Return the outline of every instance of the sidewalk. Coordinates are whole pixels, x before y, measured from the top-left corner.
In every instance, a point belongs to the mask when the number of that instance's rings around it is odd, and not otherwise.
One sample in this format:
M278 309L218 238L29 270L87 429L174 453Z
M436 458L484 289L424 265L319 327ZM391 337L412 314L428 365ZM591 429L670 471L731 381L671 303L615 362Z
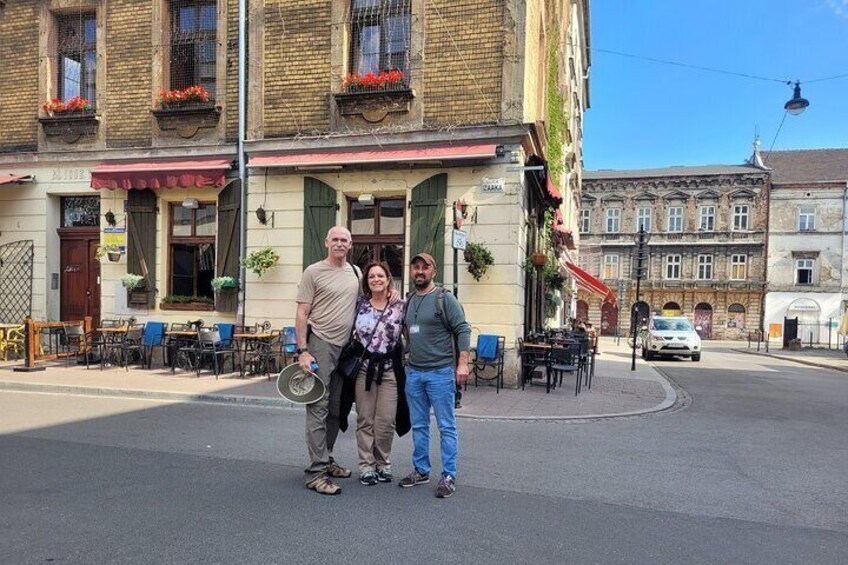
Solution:
M750 348L738 347L733 349L738 352L763 355L807 365L812 366L831 369L844 372L848 372L848 358L841 349L827 349L807 348L799 350L788 350L777 347L771 347L768 353L762 349L758 352L755 347Z
M472 379L463 397L464 407L456 413L461 418L509 420L561 420L627 416L660 411L671 407L676 402L676 394L670 384L653 368L638 359L635 373L630 371L630 357L625 345L615 346L613 338L604 338L601 342L592 390L585 389L575 398L573 376L564 380L563 387L546 394L544 386L528 385L526 389L502 389L497 395L493 386L488 384L475 388ZM146 398L179 402L200 401L304 409L290 403L278 395L274 381L261 377L239 378L237 374L223 376L217 379L206 371L198 378L192 373L155 368L150 371L133 367L129 371L116 367L100 371L99 367L67 366L63 363L48 363L45 371L28 373L11 371L19 362L0 362L0 390Z

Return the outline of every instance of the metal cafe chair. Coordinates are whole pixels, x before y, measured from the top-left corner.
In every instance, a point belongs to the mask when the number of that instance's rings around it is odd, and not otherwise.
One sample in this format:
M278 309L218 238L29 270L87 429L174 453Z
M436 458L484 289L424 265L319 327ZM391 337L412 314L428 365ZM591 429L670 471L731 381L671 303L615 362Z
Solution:
M521 382L522 390L524 390L526 383L531 382L533 373L537 367L547 367L547 360L548 350L539 348L527 347L520 338L518 343L521 362ZM550 374L546 369L546 384L547 390L549 393L551 384L550 378Z
M579 394L581 387L581 376L579 368L579 363L580 349L579 344L572 344L565 346L554 346L549 350L547 369L549 375L553 375L553 381L556 385L561 387L564 373L571 373L575 374L575 396Z
M482 334L478 336L477 345L472 351L473 357L470 363L471 370L474 375L475 388L480 380L494 380L496 385L496 394L503 386L504 353L505 347L505 336L501 336L488 334ZM488 376L485 375L486 369L493 369L493 374ZM467 380L464 387L467 391Z
M79 355L83 355L87 370L90 365L90 355L92 348L93 341L90 333L85 332L83 326L79 324L65 324L60 339L60 348L66 355L66 364L70 365L72 361L76 361Z
M220 332L216 330L209 331L199 331L196 349L196 370L197 376L200 376L201 367L204 359L210 358L212 367L215 374L216 380L225 364L226 358L228 355L231 361L232 371L235 372L235 357L237 353L236 349L232 346L232 339L228 344L222 341Z

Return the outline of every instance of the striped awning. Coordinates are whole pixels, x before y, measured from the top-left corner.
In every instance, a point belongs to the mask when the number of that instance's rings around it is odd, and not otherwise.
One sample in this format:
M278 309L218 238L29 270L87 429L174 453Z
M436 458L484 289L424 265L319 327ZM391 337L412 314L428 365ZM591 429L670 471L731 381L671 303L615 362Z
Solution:
M565 265L567 269L574 278L577 283L578 287L582 288L588 292L602 298L604 302L608 302L615 305L617 300L613 291L600 280L572 263L567 261Z

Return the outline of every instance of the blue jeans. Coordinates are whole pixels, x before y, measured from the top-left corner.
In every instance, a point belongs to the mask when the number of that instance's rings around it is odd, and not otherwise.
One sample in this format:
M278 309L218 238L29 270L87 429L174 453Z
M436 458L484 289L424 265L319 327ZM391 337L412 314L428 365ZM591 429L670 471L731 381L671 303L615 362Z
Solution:
M433 408L439 431L443 476L449 475L456 478L456 462L458 450L458 439L454 406L456 387L454 366L424 371L408 368L405 389L410 414L414 447L413 456L413 465L419 473L429 474L431 470L430 455L430 408Z

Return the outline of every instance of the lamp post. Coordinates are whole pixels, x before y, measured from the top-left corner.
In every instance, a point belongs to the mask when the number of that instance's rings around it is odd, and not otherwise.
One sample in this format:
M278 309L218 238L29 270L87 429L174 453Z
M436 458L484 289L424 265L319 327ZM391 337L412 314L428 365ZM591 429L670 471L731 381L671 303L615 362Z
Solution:
M636 267L635 271L636 283L635 297L631 309L632 340L631 371L635 371L636 359L636 342L638 331L638 320L636 308L640 300L640 287L641 280L645 274L643 267L643 262L646 258L647 244L650 234L644 230L644 226L640 226L639 230L636 235Z

